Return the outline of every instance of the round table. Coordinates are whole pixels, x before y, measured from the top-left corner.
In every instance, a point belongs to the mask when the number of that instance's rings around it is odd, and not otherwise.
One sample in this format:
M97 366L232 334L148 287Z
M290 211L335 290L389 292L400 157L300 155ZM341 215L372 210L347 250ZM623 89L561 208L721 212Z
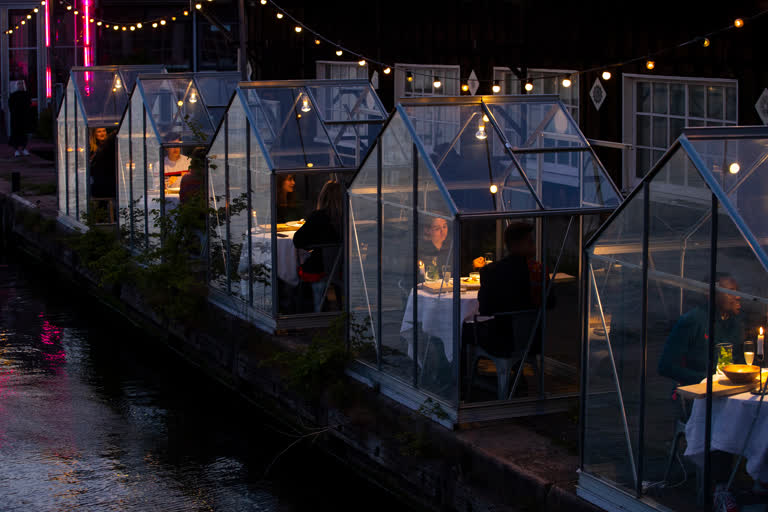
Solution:
M712 431L711 450L717 450L739 455L743 450L745 441L747 441L745 456L747 460L746 469L749 475L761 481L768 481L768 396L763 398L764 404L760 405L760 396L747 392L726 397L713 397L712 402ZM692 411L685 430L687 444L686 455L701 463L704 451L706 399L696 399L693 404ZM746 437L753 420L759 414L749 440Z

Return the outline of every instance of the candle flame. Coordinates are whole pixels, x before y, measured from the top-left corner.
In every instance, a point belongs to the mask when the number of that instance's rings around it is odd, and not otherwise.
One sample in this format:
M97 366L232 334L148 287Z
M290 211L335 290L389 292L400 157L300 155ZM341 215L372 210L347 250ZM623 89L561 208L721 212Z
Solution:
M759 330L759 334L762 335L764 334L764 330L763 327L760 327Z

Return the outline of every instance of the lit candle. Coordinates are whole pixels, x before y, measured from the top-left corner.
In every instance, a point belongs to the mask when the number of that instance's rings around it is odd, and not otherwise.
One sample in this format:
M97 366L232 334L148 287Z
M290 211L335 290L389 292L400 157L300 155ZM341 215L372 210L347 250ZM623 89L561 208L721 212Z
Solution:
M759 327L759 333L757 339L757 355L759 356L763 356L764 354L764 331L763 327Z

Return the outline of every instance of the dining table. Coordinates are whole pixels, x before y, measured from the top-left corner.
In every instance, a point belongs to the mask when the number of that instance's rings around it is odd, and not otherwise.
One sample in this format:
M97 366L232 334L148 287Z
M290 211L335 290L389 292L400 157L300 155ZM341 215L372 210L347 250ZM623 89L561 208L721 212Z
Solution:
M745 451L747 473L753 478L764 482L768 480L768 403L761 404L761 396L749 391L724 397L712 397L711 451L717 450L737 455ZM690 416L686 424L685 432L687 444L685 455L691 457L697 464L703 465L705 439L706 399L700 398L694 400ZM748 433L754 419L755 425L749 438ZM715 375L716 380L725 379L725 376ZM768 397L764 397L763 401L768 402Z
M292 241L297 230L283 230L277 233L277 277L291 286L298 286L300 281L298 273L298 267L310 254L302 249L297 249ZM251 265L263 265L270 270L272 266L272 245L271 230L256 226L251 229ZM248 269L248 250L242 250L238 267L239 275L247 275ZM241 280L241 293L247 293L246 280ZM243 240L244 248L248 240Z
M451 363L453 360L453 326L457 323L459 330L465 320L470 319L479 312L478 292L477 288L460 292L460 299L461 321L457 322L453 319L453 292L451 288L437 293L424 289L421 284L417 288L418 305L416 322L420 325L421 331L432 337L441 339L446 359ZM400 331L402 333L413 328L413 290L411 290L407 300ZM408 347L408 356L413 358L413 342L411 337Z

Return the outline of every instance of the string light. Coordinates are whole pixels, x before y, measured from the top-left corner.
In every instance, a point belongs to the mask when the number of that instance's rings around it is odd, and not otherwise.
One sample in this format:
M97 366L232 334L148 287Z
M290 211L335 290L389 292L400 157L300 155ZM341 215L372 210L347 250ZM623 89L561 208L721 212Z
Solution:
M260 0L260 2L262 5L266 5L267 4L267 0Z
M406 74L406 78L407 82L413 82L414 78L413 73L410 71L409 70Z
M176 21L177 18L174 16L172 16L171 19L172 21Z
M341 49L337 49L339 50L335 50L337 51L335 52L337 56L342 56L343 52Z
M525 83L524 87L525 91L530 92L534 89L534 87L533 83L529 80L528 79Z
M166 21L165 20L161 20L160 23L160 25L165 25L166 23Z
M729 168L729 172L732 174L738 174L740 170L740 167L738 163L736 162L734 162L730 164Z
M562 85L564 88L568 88L571 87L572 83L572 81L568 78L564 78L562 81Z
M438 75L433 78L433 87L436 89L438 89L442 87L442 83Z
M302 32L302 27L298 26L297 25L294 29L296 33L298 33Z
M655 67L655 62L652 60L648 60L646 63L646 68L649 70L653 70Z
M277 19L282 19L284 17L283 13L279 12L276 15Z
M134 26L130 26L130 31L135 31L136 29L136 27Z
M495 194L498 192L498 188L497 185L493 184L490 186L490 190L491 194Z
M184 9L183 14L184 16L188 16L189 15L189 11L185 10Z
M461 91L464 92L468 92L469 90L469 85L465 83L461 85Z
M363 59L359 61L358 60L358 65L362 67L366 65L366 61Z
M202 9L202 4L198 3L196 5L195 3L195 8L198 10Z
M36 13L40 12L38 11L40 10L36 7L32 10Z
M65 8L69 11L73 10L72 9L72 6L69 5Z
M141 23L137 23L136 26L136 28L141 29L143 26L143 24Z
M611 72L607 71L603 71L601 76L604 81L607 81L611 79Z
M315 39L314 42L315 45L320 45L321 43L322 42L318 39Z
M501 86L498 80L495 80L493 83L492 87L492 91L494 94L498 94L501 90Z
M742 18L736 18L734 21L734 26L737 28L741 28L744 26L744 22Z
M96 26L102 26L102 22L100 21L99 20L96 24L98 25Z
M158 22L157 24L156 22L152 24L152 26L153 28L157 28L158 24Z
M391 72L391 68L388 66L384 68L383 71L384 74L389 75Z
M702 44L702 46L706 48L710 46L711 43L709 39L708 38L704 38Z

